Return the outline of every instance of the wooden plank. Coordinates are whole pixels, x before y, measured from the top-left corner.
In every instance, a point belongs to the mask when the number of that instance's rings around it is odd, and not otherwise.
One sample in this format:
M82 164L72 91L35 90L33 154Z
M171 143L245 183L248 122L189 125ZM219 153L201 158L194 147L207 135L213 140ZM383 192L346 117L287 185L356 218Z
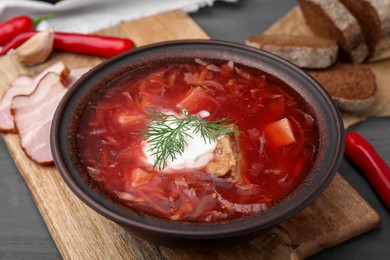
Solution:
M36 204L52 236L64 259L186 259L193 258L216 259L254 259L271 258L282 259L306 257L371 229L379 224L380 218L376 213L344 179L338 174L326 191L310 206L300 213L249 243L229 249L199 252L161 247L146 242L133 236L87 207L66 187L55 167L42 167L29 160L20 148L18 135L7 134L3 136L10 152L33 197ZM134 40L138 46L154 42L177 39L196 38L207 38L206 34L191 18L181 11L171 11L124 24L101 31L100 34L128 37ZM95 57L76 55L68 53L55 53L45 65L28 68L20 66L12 56L0 57L0 94L8 88L9 82L21 73L35 74L49 64L56 60L61 59L70 67L76 67L97 64L103 60Z

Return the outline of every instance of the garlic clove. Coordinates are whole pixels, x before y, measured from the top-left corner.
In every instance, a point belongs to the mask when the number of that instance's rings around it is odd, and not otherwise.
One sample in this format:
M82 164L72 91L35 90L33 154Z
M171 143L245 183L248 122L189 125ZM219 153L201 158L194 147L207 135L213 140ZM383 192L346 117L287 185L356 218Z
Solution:
M15 50L15 53L19 62L25 65L33 65L38 64L44 62L48 58L51 53L53 49L54 35L55 34L53 30L46 30L37 33L24 43Z

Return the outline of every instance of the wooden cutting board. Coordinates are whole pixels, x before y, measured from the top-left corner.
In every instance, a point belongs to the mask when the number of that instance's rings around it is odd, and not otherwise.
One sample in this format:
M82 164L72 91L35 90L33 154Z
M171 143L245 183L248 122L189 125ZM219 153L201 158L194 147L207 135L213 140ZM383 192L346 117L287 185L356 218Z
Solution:
M28 159L20 148L18 135L8 134L3 137L12 156L31 193L38 208L58 248L64 259L212 259L287 259L291 258L296 259L307 257L374 228L380 223L380 217L342 177L338 174L327 189L314 203L297 215L284 222L251 242L229 249L200 252L167 248L154 245L137 238L126 232L121 228L96 213L83 204L65 185L54 166L48 167L39 166ZM176 39L197 38L208 38L201 28L188 16L180 11L171 11L124 24L102 31L101 34L108 35L130 37L139 46L154 42ZM94 65L102 61L98 58L67 53L55 53L46 64L30 68L26 68L19 65L12 56L0 57L0 95L7 89L11 80L21 73L33 75L55 60L62 59L70 68L88 65Z

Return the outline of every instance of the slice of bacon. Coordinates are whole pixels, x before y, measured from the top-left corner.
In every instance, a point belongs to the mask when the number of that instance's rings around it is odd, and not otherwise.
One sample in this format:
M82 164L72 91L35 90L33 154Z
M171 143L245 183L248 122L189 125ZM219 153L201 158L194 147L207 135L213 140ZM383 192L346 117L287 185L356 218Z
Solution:
M21 75L16 78L11 84L10 88L6 91L2 98L0 102L0 133L15 133L16 131L13 117L11 113L11 106L12 100L15 96L20 95L27 95L32 93L35 89L40 81L48 72L52 72L56 73L63 78L67 78L69 74L69 70L62 61L58 61L48 67L40 73L33 78L26 75Z
M80 68L75 68L70 70L70 73L66 80L67 86L69 88L82 76L92 68L93 67L78 67Z
M32 84L33 80L28 76L24 75L20 75L11 83L11 87L6 91L2 98L0 102L0 132L5 133L14 133L15 131L13 117L10 110L11 103L14 96L22 94L27 94L32 92Z
M56 109L62 97L66 93L67 89L63 82L64 80L57 74L49 71L41 80L32 94L28 95L20 95L13 98L11 107L11 111L14 117L15 125L20 137L22 149L26 152L27 156L36 162L43 165L48 165L53 164L53 160L50 147L50 133L51 123Z
M82 67L69 70L61 60L48 67L33 78L25 75L20 75L12 82L11 86L3 96L0 102L0 132L7 133L19 133L22 149L26 152L27 156L36 162L43 165L48 165L53 164L53 160L50 149L50 129L55 110L66 91L84 74L92 67Z

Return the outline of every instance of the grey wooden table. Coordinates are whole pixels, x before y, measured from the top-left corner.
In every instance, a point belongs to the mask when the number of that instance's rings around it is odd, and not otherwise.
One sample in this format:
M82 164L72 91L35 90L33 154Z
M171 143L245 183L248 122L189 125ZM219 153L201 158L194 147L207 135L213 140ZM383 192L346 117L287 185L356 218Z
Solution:
M39 213L23 180L13 162L1 137L0 139L0 259L60 259L61 257ZM249 35L262 32L297 4L294 0L241 0L236 4L218 3L212 8L205 8L196 13L191 15L198 23L212 38L232 41L241 43ZM378 198L362 174L344 159L340 168L340 172L352 185L372 206L382 216L382 223L379 228L315 255L311 259L390 259L390 212ZM370 141L389 165L390 161L390 118L371 118L362 123L354 126L347 130L357 131Z

